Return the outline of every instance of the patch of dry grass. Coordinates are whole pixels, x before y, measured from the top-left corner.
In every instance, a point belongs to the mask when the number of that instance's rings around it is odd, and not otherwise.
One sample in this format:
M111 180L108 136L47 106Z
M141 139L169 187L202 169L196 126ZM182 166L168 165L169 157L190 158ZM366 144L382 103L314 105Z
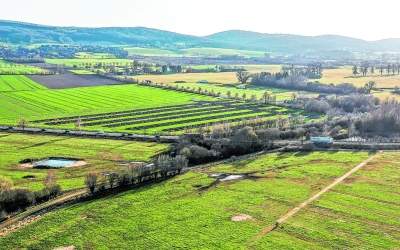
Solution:
M346 83L351 83L358 87L364 86L367 82L372 81L376 82L378 88L393 88L400 85L400 75L380 76L378 72L373 76L361 77L353 77L352 72L352 66L345 66L335 69L328 69L324 70L322 79L318 80L322 83L330 84L331 83L335 84Z

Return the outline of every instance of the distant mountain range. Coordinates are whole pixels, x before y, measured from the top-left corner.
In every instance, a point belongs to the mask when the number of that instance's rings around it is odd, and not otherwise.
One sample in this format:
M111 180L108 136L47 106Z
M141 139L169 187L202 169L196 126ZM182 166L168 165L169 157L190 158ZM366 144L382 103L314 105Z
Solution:
M400 39L386 39L372 42L354 38L334 35L310 36L305 36L285 34L268 34L238 30L234 30L226 31L207 36L201 37L182 34L166 31L142 27L118 27L96 28L66 27L57 27L10 21L0 21L0 43L19 45L38 44L46 44L50 43L61 44L102 45L115 46L119 45L164 48L171 48L211 47L263 51L267 52L290 53L302 53L324 51L340 51L342 50L354 52L381 51L379 52L400 52Z

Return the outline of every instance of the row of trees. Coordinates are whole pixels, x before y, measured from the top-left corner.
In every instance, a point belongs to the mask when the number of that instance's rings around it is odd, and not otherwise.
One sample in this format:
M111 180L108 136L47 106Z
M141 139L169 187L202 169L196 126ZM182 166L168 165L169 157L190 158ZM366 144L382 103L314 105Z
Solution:
M188 166L188 159L183 155L177 155L175 158L168 155L159 155L153 164L146 165L144 164L134 166L132 165L127 167L126 171L116 172L111 172L99 174L100 173L92 172L88 173L85 179L85 185L92 194L114 188L134 185L138 185L146 181L161 179L165 179L176 174L180 174L182 170Z
M400 136L400 104L395 101L387 101L381 105L378 109L365 114L354 121L354 126L360 134L362 136L385 136L383 137Z
M35 60L42 60L42 58L74 58L77 53L81 52L102 53L111 54L118 58L126 58L129 53L122 48L118 47L95 46L83 45L42 45L38 47L30 48L20 46L18 47L0 46L0 58L12 59Z
M365 64L357 65L353 65L352 70L353 77L354 76L361 76L365 77L365 76L378 74L382 76L385 75L399 75L400 73L400 64L381 64L377 66L375 65L371 65L367 63L363 63Z
M336 85L330 84L331 85L314 82L308 82L306 77L302 76L290 75L285 75L281 73L276 73L263 72L256 74L252 75L251 83L255 85L278 88L307 91L332 94L350 94L354 93L363 92L365 89L360 89L356 87L352 84L346 83Z
M313 99L306 102L305 107L306 112L315 112L329 114L332 116L336 115L340 115L348 113L364 113L373 111L377 109L379 104L379 99L371 95L356 94L354 95L335 97L329 97L321 100Z
M323 68L321 63L314 63L304 66L296 66L293 64L289 66L282 66L282 73L284 77L291 76L303 76L308 78L309 79L319 79L322 77L323 73Z

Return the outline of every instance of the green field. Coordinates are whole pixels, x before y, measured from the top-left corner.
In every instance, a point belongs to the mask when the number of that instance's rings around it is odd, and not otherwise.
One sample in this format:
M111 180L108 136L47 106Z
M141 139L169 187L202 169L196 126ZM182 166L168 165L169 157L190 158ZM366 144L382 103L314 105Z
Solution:
M40 90L34 91L4 92L0 93L0 123L14 123L22 118L31 120L74 115L79 115L144 108L158 107L168 105L174 105L191 103L195 100L212 100L210 98L199 95L159 89L134 85L120 85L112 86L87 87L57 90Z
M229 90L233 98L237 93L241 98L245 93L248 100L254 94L259 100L265 92L269 92L272 95L276 96L277 101L291 100L294 94L299 95L317 95L308 92L298 91L290 91L281 89L269 88L250 86L246 89L240 89L234 86L221 85L217 84L195 83L186 83L173 83L167 84L173 86L186 87L198 89L207 90L210 92L220 93L226 95Z
M3 60L0 60L0 75L22 75L37 74L41 74L46 72L42 69L37 67L26 65L13 63L7 62Z
M178 248L201 249L381 249L395 249L400 245L399 220L400 195L397 191L399 178L398 153L386 153L368 165L345 182L323 196L311 206L302 211L273 232L259 239L253 239L262 229L274 224L275 220L368 157L368 153L342 152L315 152L305 153L268 154L256 158L187 173L165 182L97 200L74 205L48 213L39 220L5 237L0 239L0 245L4 249L26 248L31 249L52 249L56 247L74 246L80 249L123 249L134 248L167 249ZM213 173L250 173L253 178L224 182L215 182L214 178L208 176ZM235 222L230 219L239 214L251 216L249 220Z
M88 70L80 69L76 69L78 70L71 70L69 71L77 75L92 75L97 74L93 72Z
M204 57L227 56L232 56L255 57L265 57L265 52L260 51L238 50L233 49L213 48L201 47L203 48L195 48L176 50L159 49L151 48L128 47L124 50L128 51L129 55L155 56L173 56L180 57L178 56L193 57Z
M263 57L265 56L265 52L259 51L239 50L232 49L212 48L191 48L189 49L185 49L180 52L184 54L192 56L209 56L213 57L218 56L234 56L253 57Z
M105 58L75 58L71 59L45 59L46 63L53 64L64 65L69 67L73 67L74 65L78 67L84 67L89 64L96 64L100 63L105 64L111 64L124 65L127 63L131 63L132 61L133 60L125 59Z
M126 85L91 87L56 90L51 89L31 91L0 92L0 124L16 125L23 119L28 120L28 126L73 129L77 129L78 123L81 129L96 131L123 132L147 134L180 134L185 131L224 122L234 124L250 119L273 120L279 117L286 117L290 115L307 115L302 111L258 103L248 103L210 97L202 95L130 84ZM259 90L251 90L260 97L263 92ZM281 95L283 100L285 93L281 94L276 90L277 95ZM210 85L216 92L219 87Z
M19 163L23 159L39 159L49 157L68 157L82 159L88 163L86 166L61 169L55 170L58 182L64 190L79 188L84 186L84 178L85 174L91 171L97 171L102 172L120 170L124 168L117 163L121 161L148 161L155 155L167 150L168 145L164 144L124 141L92 139L87 139L36 135L6 134L0 134L0 176L7 178L13 181L14 185L20 187L24 187L35 190L41 189L43 186L42 182L48 170L27 168L22 168ZM25 179L24 176L33 175L35 179Z
M128 55L133 55L152 56L178 56L181 54L177 51L168 50L164 49L148 48L133 47L129 47L127 48L123 48L130 54Z
M400 200L399 185L400 177L399 172L400 166L399 153L384 153L343 183L325 195L319 200L289 220L285 225L255 244L259 247L270 247L283 249L296 247L300 249L313 248L348 249L397 249L400 245Z
M75 57L81 59L112 59L117 58L113 55L108 53L100 53L84 52L80 52L75 54Z
M0 75L0 92L21 91L42 90L47 88L33 81L27 77L22 75Z
M152 134L169 133L180 134L186 131L208 126L212 124L226 122L226 123L235 124L251 119L266 120L274 120L280 117L286 117L290 115L308 115L300 110L293 110L276 106L253 103L235 102L228 100L209 102L199 102L181 105L168 105L161 107L145 109L136 109L120 112L99 113L93 115L65 117L63 118L38 120L31 123L37 126L53 126L74 129L78 121L81 128L87 130L129 132L144 134Z

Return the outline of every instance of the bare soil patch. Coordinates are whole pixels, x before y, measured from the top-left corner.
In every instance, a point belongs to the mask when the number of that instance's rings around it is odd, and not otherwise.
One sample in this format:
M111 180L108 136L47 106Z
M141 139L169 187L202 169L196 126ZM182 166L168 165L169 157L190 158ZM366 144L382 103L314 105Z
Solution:
M115 85L122 84L122 82L104 77L96 75L78 75L71 73L67 72L63 74L49 75L33 75L27 76L32 80L45 86L52 89L61 89L77 87L102 86L100 85Z
M231 221L237 222L251 220L253 219L253 217L249 215L245 214L239 214L231 217Z
M72 246L60 247L55 248L52 250L75 250L76 249L75 246L71 245Z

